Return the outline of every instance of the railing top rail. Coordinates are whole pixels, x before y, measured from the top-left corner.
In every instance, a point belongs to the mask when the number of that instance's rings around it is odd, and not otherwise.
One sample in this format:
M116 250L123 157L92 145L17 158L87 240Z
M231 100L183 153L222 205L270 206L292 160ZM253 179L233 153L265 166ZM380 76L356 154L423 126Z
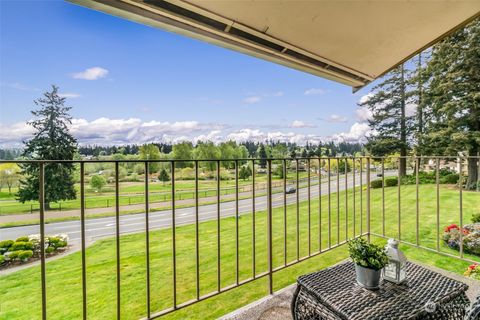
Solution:
M403 158L408 159L420 158L427 159L447 159L451 158L470 159L468 158L480 159L480 156L462 156L458 155L436 156L419 156L414 155L410 156L344 156L328 157L324 156L287 158L230 158L208 159L131 159L93 159L71 160L30 160L26 159L18 160L0 160L0 164L7 163L84 163L146 163L144 162L153 163L191 162L216 162L221 161L223 162L228 161L232 162L239 161L280 161L287 160L291 161L300 160L338 159L380 159L399 159Z

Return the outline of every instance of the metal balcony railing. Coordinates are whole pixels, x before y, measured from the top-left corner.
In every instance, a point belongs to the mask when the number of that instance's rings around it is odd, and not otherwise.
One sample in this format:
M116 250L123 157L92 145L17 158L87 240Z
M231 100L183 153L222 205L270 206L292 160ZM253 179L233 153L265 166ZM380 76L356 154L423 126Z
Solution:
M405 157L409 173L415 176L415 241L402 237L402 180L398 179L396 196L397 212L386 211L385 183L387 176L400 176L400 157L364 157L273 159L223 159L201 160L100 160L114 165L116 290L116 318L121 319L121 289L122 256L121 243L120 216L121 212L119 166L124 163L134 162L144 164L144 199L146 274L145 292L146 298L145 319L153 319L259 279L267 278L269 292L273 293L273 275L279 271L343 245L350 239L365 236L370 241L372 237L386 238L395 237L406 244L467 261L474 261L464 255L462 237L458 256L441 249L440 192L440 170L454 164L459 175L458 190L458 224L463 227L464 222L462 193L466 162L471 158L478 162L479 157ZM171 306L162 310L153 310L151 300L150 232L152 228L149 220L151 212L149 197L150 193L149 164L154 162L169 166L171 178L170 202L171 260L173 270L172 288L173 302ZM193 209L195 230L195 282L191 283L196 295L190 301L178 301L177 296L177 253L176 178L176 169L181 164L190 164L194 171ZM201 250L199 235L200 217L200 185L203 180L199 179L200 165L215 162L216 200L216 290L205 294L201 292L200 254ZM235 187L234 195L235 237L235 281L227 286L222 286L221 241L221 227L223 215L221 205L221 170L222 162L234 163L232 171ZM41 248L45 248L45 168L50 164L72 162L78 165L80 174L79 190L80 208L81 276L83 319L87 319L87 274L86 247L85 166L99 161L94 160L74 161L26 161L0 161L0 163L33 163L39 166L39 223ZM240 202L239 170L242 165L249 165L252 169L250 194L252 219L251 230L251 276L245 279L240 276L239 232ZM256 251L258 233L255 216L259 209L257 203L260 197L266 196L267 267L259 270ZM435 246L423 244L420 229L421 201L435 202L436 225L427 227L434 229L434 238L429 238L428 243L435 241ZM436 199L420 199L420 189L419 172L426 170L435 173L435 189ZM41 250L41 297L42 319L48 319L47 298L46 253ZM283 243L273 243L272 223L274 207L283 208ZM257 185L258 175L255 170L261 164L266 166L266 195L259 195ZM376 217L372 219L371 179L382 180L375 208ZM288 230L291 223L295 224L295 258L289 261ZM284 171L278 184L281 190L273 189L273 170L279 167ZM288 196L286 190L289 185L287 175L292 172L296 191L294 196ZM306 202L306 228L300 227L301 202ZM308 254L302 255L300 236L307 236ZM295 220L290 222L286 212L290 204L295 207ZM282 263L274 263L274 253L283 252ZM301 184L300 172L304 170L307 174ZM396 215L395 226L388 225ZM312 210L314 203L317 211ZM312 216L317 224L312 223Z

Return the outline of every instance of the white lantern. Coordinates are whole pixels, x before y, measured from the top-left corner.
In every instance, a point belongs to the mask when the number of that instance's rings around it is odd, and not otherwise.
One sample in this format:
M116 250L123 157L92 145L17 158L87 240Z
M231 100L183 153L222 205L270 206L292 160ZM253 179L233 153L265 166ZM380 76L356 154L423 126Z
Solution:
M385 266L382 272L383 278L388 281L395 282L393 283L399 284L406 280L406 264L407 260L404 254L398 249L399 243L396 239L389 239L387 244L385 248L386 253L389 259L389 263Z

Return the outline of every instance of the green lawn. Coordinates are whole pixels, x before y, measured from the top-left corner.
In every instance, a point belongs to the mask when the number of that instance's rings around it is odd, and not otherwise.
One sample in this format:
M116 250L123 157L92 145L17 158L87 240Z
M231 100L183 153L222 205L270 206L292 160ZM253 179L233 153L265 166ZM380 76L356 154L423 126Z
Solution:
M87 249L88 319L114 319L116 307L115 283L115 239L109 238L97 242ZM50 319L79 319L81 315L81 255L77 252L47 264L47 311ZM136 319L145 316L146 309L145 286L145 234L135 234L121 237L121 279L122 319ZM40 267L34 266L0 278L1 284L0 289L1 300L0 319L40 319ZM152 310L158 311L172 306L172 229L165 229L150 232L151 298ZM264 278L165 316L165 319L208 319L215 318L268 294L268 279ZM177 302L182 303L195 297L195 229L193 224L176 228L177 258ZM216 220L200 223L200 294L206 294L217 289L217 269ZM276 273L273 278L275 291L294 282L298 275L324 268L347 257L346 247L341 247ZM235 218L226 218L221 220L221 287L235 283ZM420 244L434 248L436 243L435 223L436 219L434 185L421 185L420 190ZM348 225L345 219L345 192L339 194L340 211L337 216L337 194L331 194L331 245L346 238L346 224L349 236L353 235L353 216L352 190L348 190ZM252 214L239 218L239 262L240 281L252 276ZM450 258L412 247L404 246L407 257L462 274L468 263L454 258ZM402 239L415 243L415 186L402 186ZM257 212L256 217L256 274L267 271L266 212ZM458 191L448 186L441 186L441 228L448 223L458 222ZM273 212L273 246L274 268L284 263L283 208L276 208ZM397 187L385 189L387 236L396 236L397 224ZM296 245L296 205L288 205L287 210L287 260L292 261L297 258ZM297 254L301 257L308 255L309 243L309 216L307 203L300 204L300 250ZM372 232L381 233L381 188L371 191L371 214ZM318 199L311 202L310 227L310 251L315 252L319 247ZM465 223L478 208L480 193L463 192L463 200ZM361 226L366 232L366 193L363 189L363 222L360 221L360 189L357 188L355 223L357 235ZM322 248L328 248L328 201L325 195L322 199ZM442 251L457 254L442 244ZM373 239L383 244L385 240ZM479 259L467 255L470 259Z
M25 203L20 203L15 200L15 195L18 188L12 188L12 192L8 193L5 188L0 194L0 215L4 215L34 212L39 210L39 206L38 201L29 201ZM113 207L115 204L114 184L109 184L103 189L101 193L96 192L86 185L85 196L86 208L100 208ZM126 205L139 204L144 203L144 182L121 182L119 191L120 195L119 200L122 206ZM171 183L149 182L150 203L171 201ZM175 196L176 200L194 199L195 195L195 182L192 180L175 180ZM217 184L216 180L199 180L199 198L212 197L216 196L216 192ZM74 199L51 204L52 210L72 210L81 208L79 199ZM223 195L231 195L235 193L235 180L222 180L220 194ZM252 178L245 180L239 179L239 192L250 192L252 184ZM266 174L256 176L256 188L260 191L266 191ZM273 186L281 186L284 180L274 177ZM306 177L307 173L303 172L299 172L299 176L300 180ZM287 180L292 181L294 175L290 173ZM312 185L318 181L312 175ZM79 194L79 186L77 183L76 188Z

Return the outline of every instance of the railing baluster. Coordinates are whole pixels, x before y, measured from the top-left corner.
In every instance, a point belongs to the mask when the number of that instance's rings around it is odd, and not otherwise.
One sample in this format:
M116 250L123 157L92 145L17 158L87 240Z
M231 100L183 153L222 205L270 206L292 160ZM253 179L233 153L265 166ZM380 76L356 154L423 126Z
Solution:
M321 163L321 157L319 157L318 160L318 187L319 207L319 213L318 211L319 217L319 221L318 225L319 231L319 252L323 251L322 250L322 184Z
M288 265L287 264L287 198L286 194L287 184L287 176L286 159L283 159L283 189L284 187L283 193L284 221L284 266Z
M436 245L437 251L440 251L440 200L439 179L439 158L436 158Z
M121 319L121 282L120 265L121 261L120 250L120 217L119 194L119 163L117 160L115 163L115 218L116 224L115 222L116 253L116 283L117 289L116 293L117 295L117 319Z
M272 190L271 161L269 158L267 161L267 226L268 230L267 234L268 238L268 261L269 283L269 293L272 294L273 292L273 263L272 258L273 260L272 253L272 215Z
M307 175L308 183L307 181L307 185L308 191L307 189L308 207L308 254L310 257L311 253L311 183L310 162L310 158L308 158L307 161L307 171L308 171Z
M458 158L459 164L459 217L460 221L459 222L460 226L459 239L459 244L460 258L463 258L463 249L464 251L463 244L463 191L462 193L463 186L463 174L462 169L463 163L463 159L464 158L460 157Z
M239 189L238 174L238 160L235 160L235 217L235 221L236 253L236 285L240 284L239 283L239 194L238 187Z
M200 266L199 245L199 184L198 180L199 166L198 160L195 160L195 240L196 262L196 299L199 300L200 298Z
M416 245L419 246L419 198L419 172L420 168L419 164L420 160L417 155L415 158L415 167L416 175L415 179L416 183Z
M371 221L370 198L370 185L371 171L370 173L371 167L371 163L370 165L371 158L369 157L366 159L367 163L366 188L366 212L367 218L366 216L367 222L366 220L367 226L366 224L367 230L367 236L369 243L371 239Z
M145 239L146 243L145 242L146 248L146 288L147 310L147 315L149 319L151 315L151 311L150 284L150 253L149 220L149 211L150 213L149 204L149 165L148 161L145 161L145 219L145 223L146 235Z
M381 162L381 166L382 184L382 236L386 237L385 236L385 172L384 168L385 164L384 162L384 158L382 156Z
M339 245L340 241L340 175L340 169L339 171L340 166L340 162L338 156L336 159L337 170L336 179L336 197L337 203L336 207L337 215L337 245Z
M299 188L299 159L296 159L296 225L296 236L297 256L297 261L299 260L300 256L300 232L299 228L300 222L299 198L300 189Z
M344 161L345 161L345 185L345 240L348 240L348 158L345 157Z
M363 235L363 158L360 158L360 200L360 235Z
M220 162L218 159L216 163L217 175L217 291L220 292L221 286L221 246L220 248L221 240L221 227L220 223L221 217L221 207L220 200L221 202L220 193L220 183L221 179L220 172Z
M353 189L353 231L353 238L357 237L356 236L356 173L357 175L356 166L356 160L354 156L352 160L353 162L353 175L352 179Z
M171 205L172 209L171 213L172 213L171 217L172 229L172 253L173 275L173 308L176 309L177 307L177 274L176 265L177 267L176 258L176 208L175 193L175 167L176 169L175 161L171 161L171 182L172 180L171 189Z
M42 306L42 319L45 320L47 319L47 308L46 285L46 276L45 253L45 163L40 161L39 166L39 197L40 233L40 241L41 275L41 284Z
M253 278L257 277L256 276L256 204L256 194L255 190L256 186L255 179L256 172L255 171L255 160L252 160L252 270Z
M330 250L331 246L331 158L329 158L327 159L328 169L328 216L328 247Z
M85 174L84 169L84 162L80 162L80 209L81 231L81 248L82 270L82 311L83 319L86 320L87 318L87 299L86 266L86 254L85 231L85 183L84 178Z
M397 212L398 216L398 240L401 241L401 167L401 159L399 156L398 161L398 166L397 170L398 170L397 176L398 174L397 181L397 190L398 208Z

